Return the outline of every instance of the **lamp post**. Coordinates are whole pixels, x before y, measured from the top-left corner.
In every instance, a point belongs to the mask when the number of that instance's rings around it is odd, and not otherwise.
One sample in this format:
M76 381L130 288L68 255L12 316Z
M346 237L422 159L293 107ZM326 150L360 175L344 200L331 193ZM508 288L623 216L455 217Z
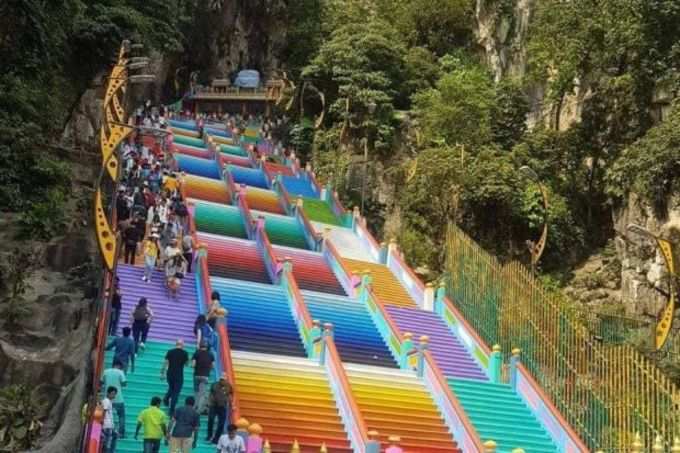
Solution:
M542 196L544 211L544 219L542 233L537 243L531 240L526 241L531 257L531 268L532 276L534 276L537 264L543 253L547 241L548 231L548 210L549 208L547 192L544 185L540 183L538 176L534 170L527 166L523 166L519 168L519 174L533 182L538 186Z
M369 131L367 128L366 134L364 138L364 165L362 181L361 200L361 207L360 211L362 216L364 217L366 184L367 174L368 152ZM377 106L375 102L371 101L367 104L369 117L371 117L375 112Z
M661 314L657 319L657 323L655 329L655 349L658 351L663 347L668 339L672 327L678 291L677 277L673 255L673 246L671 242L662 238L643 227L635 224L630 224L626 227L629 232L641 235L653 240L664 259L665 266L669 275L669 294L667 303Z

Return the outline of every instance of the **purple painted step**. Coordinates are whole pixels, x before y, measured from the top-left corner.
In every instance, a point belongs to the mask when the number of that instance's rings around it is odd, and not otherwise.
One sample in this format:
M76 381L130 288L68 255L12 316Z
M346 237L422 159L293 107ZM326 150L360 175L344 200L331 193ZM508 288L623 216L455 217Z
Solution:
M487 376L456 336L452 333L444 322L437 314L423 310L386 305L386 309L396 324L401 333L409 332L413 333L415 342L422 334L430 337L430 345L429 349L442 372L447 377L467 378L481 380L488 380Z
M117 276L119 277L122 296L122 309L121 318L118 329L119 333L123 327L131 325L131 318L132 312L139 298L146 297L154 315L148 335L148 339L173 342L179 338L192 343L196 342L193 330L193 324L198 313L197 292L194 274L186 274L176 299L169 298L165 286L164 273L155 270L151 282L147 283L141 280L143 273L143 268L129 265L119 264L117 268Z

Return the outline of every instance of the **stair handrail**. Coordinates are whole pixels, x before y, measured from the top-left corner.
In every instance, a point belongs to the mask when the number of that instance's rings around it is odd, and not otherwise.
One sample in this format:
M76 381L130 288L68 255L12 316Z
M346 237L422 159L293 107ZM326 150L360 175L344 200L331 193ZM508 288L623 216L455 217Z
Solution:
M355 233L359 238L361 240L366 243L367 248L370 250L370 254L375 258L376 262L380 262L380 254L381 246L377 242L373 236L368 230L365 225L364 218L354 217L353 225L353 229Z
M425 286L421 280L403 260L400 255L395 245L391 244L388 248L386 265L391 272L400 282L404 286L411 297L419 307L424 308L425 304Z
M246 227L246 232L249 239L252 239L255 234L255 221L246 199L246 189L243 185L237 193L237 203L243 217L244 222Z
M331 387L338 401L339 408L348 429L351 441L356 445L356 451L365 452L368 439L368 429L362 414L359 409L334 341L332 336L324 336L322 347L326 348L324 364L329 374L329 378L334 379L336 385ZM301 332L306 350L310 358L315 358L312 334L313 322L292 270L292 262L285 260L282 269L280 283L285 289L290 303L294 318Z
M216 325L220 348L220 359L223 366L223 372L226 372L230 384L232 389L232 404L231 408L233 420L237 420L240 415L238 394L229 338L228 333L227 319L225 317L223 322ZM207 260L207 255L208 251L206 245L200 243L199 248L203 248L204 253L199 252L196 260L197 268L201 283L203 304L205 309L209 311L212 291ZM199 244L194 218L194 206L192 205L188 208L189 214L188 216L191 234L195 244Z
M281 264L276 255L265 229L265 218L260 216L256 222L255 233L255 240L258 248L263 256L263 260L268 274L272 282L277 283L279 277Z
M321 235L316 232L308 217L306 213L302 207L296 205L294 209L296 219L300 223L303 230L303 233L308 244L314 251L318 251L319 246L322 239Z
M429 351L424 351L424 357L422 378L428 387L431 395L442 412L447 424L454 434L454 439L462 445L462 452L476 452L481 453L485 451L481 438L466 413L459 401L448 385L443 373ZM396 324L380 299L371 288L365 276L362 280L362 299L369 306L369 310L378 321L382 320L382 325L388 327L378 330L389 331L388 345L392 346L397 354L401 355L405 352L400 332ZM407 364L400 360L401 368L408 368ZM395 342L400 347L396 347Z
M331 268L348 295L348 296L352 298L356 296L356 288L359 281L358 276L351 271L344 262L336 248L328 238L323 238L322 247L322 252L327 262Z
M290 196L281 179L277 177L272 184L272 188L279 196L279 202L284 210L285 214L290 214L293 208L292 206L293 204L291 201Z
M310 170L304 170L304 175L309 179L317 194L320 196L322 187L318 181L314 172Z

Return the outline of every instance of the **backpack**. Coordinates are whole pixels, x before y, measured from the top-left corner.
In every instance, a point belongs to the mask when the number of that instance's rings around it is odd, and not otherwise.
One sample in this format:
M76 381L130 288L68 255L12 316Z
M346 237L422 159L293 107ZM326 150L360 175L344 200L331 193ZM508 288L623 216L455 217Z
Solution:
M149 313L147 307L143 306L137 306L134 311L133 314L133 319L136 321L142 321L147 320Z
M217 345L217 337L214 330L207 323L201 327L201 335L202 341L205 341L211 349L215 349Z
M176 214L181 217L184 217L188 215L188 211L187 208L183 203L179 203L176 207L175 210Z

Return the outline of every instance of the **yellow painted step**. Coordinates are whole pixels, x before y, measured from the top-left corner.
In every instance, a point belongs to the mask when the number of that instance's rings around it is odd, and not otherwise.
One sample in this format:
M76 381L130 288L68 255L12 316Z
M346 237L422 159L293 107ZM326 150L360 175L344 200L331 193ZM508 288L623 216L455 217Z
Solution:
M370 270L372 277L372 285L373 291L384 304L412 307L417 306L411 298L406 290L386 266L381 264L372 263L346 258L342 258L343 263L351 271L355 271L360 275L366 270Z

